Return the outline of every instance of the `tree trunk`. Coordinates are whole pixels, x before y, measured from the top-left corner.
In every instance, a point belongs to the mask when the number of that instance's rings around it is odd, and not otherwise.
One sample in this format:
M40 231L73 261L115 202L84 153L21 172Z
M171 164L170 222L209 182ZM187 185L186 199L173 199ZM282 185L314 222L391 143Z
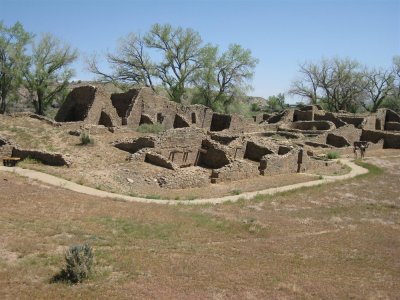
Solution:
M37 104L36 113L40 115L44 115L43 104L43 93L39 91L37 93L37 98L38 102Z
M0 114L4 114L6 111L6 96L7 96L5 92L3 90L0 96L1 100L0 107Z

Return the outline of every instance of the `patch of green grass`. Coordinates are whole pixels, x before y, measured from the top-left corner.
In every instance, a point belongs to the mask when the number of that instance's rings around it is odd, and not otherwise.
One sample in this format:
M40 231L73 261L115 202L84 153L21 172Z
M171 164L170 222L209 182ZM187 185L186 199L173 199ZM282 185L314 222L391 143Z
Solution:
M232 227L229 223L229 222L223 219L218 219L208 214L196 212L184 212L183 214L187 217L189 217L194 223L196 228L197 227L205 227L213 230L230 231L231 231Z
M161 196L159 195L146 195L145 198L147 199L151 199L160 200L161 198Z
M143 133L156 133L156 134L161 132L165 130L164 129L163 126L159 123L155 123L157 124L142 124L138 127L137 131Z
M165 240L172 236L174 232L179 228L179 224L167 223L163 223L145 224L132 220L121 218L101 217L94 220L98 224L105 226L105 229L111 233L114 237L121 238L125 240L138 239L160 239Z
M19 162L18 161L18 166L22 168L25 168L30 166L35 165L41 164L41 161L33 158L32 157L28 157L24 159Z
M331 151L327 153L326 156L328 159L338 159L340 156L340 154L334 151Z
M369 172L367 174L363 174L356 177L374 176L382 175L384 172L384 170L372 164L359 160L355 160L354 163L364 168L368 169Z

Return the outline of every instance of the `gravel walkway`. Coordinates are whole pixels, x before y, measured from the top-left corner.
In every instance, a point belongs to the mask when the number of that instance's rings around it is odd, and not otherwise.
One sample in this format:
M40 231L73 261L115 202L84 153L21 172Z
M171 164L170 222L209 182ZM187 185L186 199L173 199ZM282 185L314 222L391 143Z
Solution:
M368 170L361 167L350 161L350 159L339 159L340 162L350 167L351 171L345 175L333 176L322 176L322 179L300 183L252 192L247 192L237 195L233 195L215 198L209 198L189 200L166 200L142 198L119 194L112 193L85 186L51 175L37 171L15 167L8 167L0 166L0 171L5 171L10 172L51 185L60 187L77 192L89 195L105 198L111 198L125 201L146 203L167 204L173 205L180 204L217 204L230 201L234 202L240 199L251 199L258 195L271 195L282 192L298 189L304 187L311 187L326 183L349 179L362 174L368 173Z

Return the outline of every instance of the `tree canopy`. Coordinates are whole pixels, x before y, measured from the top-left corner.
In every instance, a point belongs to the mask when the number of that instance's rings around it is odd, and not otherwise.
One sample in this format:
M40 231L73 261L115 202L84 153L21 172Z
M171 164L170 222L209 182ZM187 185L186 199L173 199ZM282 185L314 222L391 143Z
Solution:
M24 72L28 66L29 62L29 57L25 54L26 47L31 40L33 36L32 34L25 31L21 23L17 22L13 26L9 27L6 26L0 21L0 113L5 113L7 108L8 97L16 94L22 82L22 77Z
M289 93L300 96L311 104L320 104L326 109L333 111L338 111L342 110L355 111L362 109L373 112L379 108L387 105L389 98L392 98L392 102L398 100L395 95L396 85L396 66L397 58L394 59L394 68L389 70L379 69L370 69L356 61L349 59L334 58L332 59L325 59L317 63L305 63L300 65L299 70L301 77L293 82Z
M154 24L148 32L142 37L133 33L120 40L119 46L114 53L108 53L107 58L112 70L112 74L106 74L100 70L95 57L91 57L88 61L89 70L99 76L101 80L119 83L127 83L151 87L155 91L157 84L162 86L171 100L181 103L188 93L188 89L194 89L194 97L205 105L215 108L225 107L231 103L235 95L248 89L250 80L254 73L254 69L258 61L252 57L250 50L243 49L240 45L232 44L226 52L220 53L218 46L204 45L199 33L189 28L184 29L180 27L174 28L168 24Z
M37 43L33 43L32 49L31 66L24 72L25 86L31 96L37 114L44 115L45 110L53 101L58 96L63 94L66 89L73 74L73 70L67 67L77 58L77 51L72 49L68 44L62 44L60 40L49 34L44 34Z

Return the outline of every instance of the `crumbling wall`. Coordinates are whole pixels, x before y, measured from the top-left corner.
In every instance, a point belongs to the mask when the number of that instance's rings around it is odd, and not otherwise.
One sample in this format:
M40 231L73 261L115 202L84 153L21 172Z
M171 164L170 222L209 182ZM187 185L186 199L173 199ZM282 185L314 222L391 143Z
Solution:
M197 165L208 168L217 169L222 167L234 161L227 155L227 151L223 149L223 146L216 143L207 139L202 141L202 147L199 152L199 156L198 158Z
M188 121L182 116L178 114L176 114L174 119L173 128L180 128L189 127L190 125ZM194 114L194 121L196 121L196 117Z
M130 89L130 90L124 93L115 93L111 94L110 98L113 106L114 106L119 117L126 120L130 115L137 96L140 90L136 89Z
M348 140L344 137L343 136L331 133L330 133L327 135L326 144L331 145L338 148L347 147L351 145Z
M327 121L301 121L297 122L293 122L291 125L291 128L300 130L305 131L317 131L315 130L321 131L321 130L325 131L334 129L334 126L332 126L331 122Z
M215 113L212 115L212 119L210 127L210 131L221 131L230 128L232 117L231 115Z
M236 160L231 163L218 169L214 169L211 176L215 184L216 183L239 180L254 177L259 175L258 165L244 160Z
M264 171L265 175L271 175L287 173L295 173L298 171L299 151L300 150L294 149L293 150L284 155L268 155L264 156L266 163L266 168Z
M393 111L394 110L386 109L386 115L385 122L395 122L400 123L400 115Z
M104 111L102 111L100 117L98 124L107 127L113 127L114 124L113 123L110 115Z
M6 139L1 137L0 138L0 157L10 157L12 154L13 144Z
M198 152L202 145L202 141L208 137L203 129L192 127L184 127L186 128L173 129L167 130L155 136L140 137L135 139L130 139L120 140L113 143L114 146L122 150L134 153L144 149L153 148L154 152L161 155L179 167L186 166L192 166L195 164L198 157Z
M94 101L97 88L93 86L82 86L74 89L69 93L66 99L60 108L54 119L58 122L66 122L85 121L92 106Z
M286 109L270 117L267 122L270 124L281 123L288 123L293 121L294 117L294 109Z
M394 148L399 149L400 147L400 133L391 133L382 131L362 130L361 140L364 141L368 141L373 143L377 143L381 141L383 138L383 148Z
M141 116L140 120L139 125L146 124L150 124L150 125L154 124L154 122L150 116L146 114L141 114Z
M246 143L246 149L245 151L244 158L258 162L260 161L263 156L269 154L273 154L274 152L267 148L250 141Z
M55 118L56 122L76 122L80 121L89 124L103 125L107 127L112 127L120 124L118 116L110 101L110 95L102 88L98 88L94 86L82 86L74 89L69 93L66 99L60 108Z
M376 115L374 114L375 115L370 115L365 117L362 125L362 129L375 130L376 124Z
M52 153L44 151L25 149L21 149L14 147L12 150L12 157L18 157L22 159L30 158L41 161L43 163L47 165L56 166L69 166L71 165L71 161L64 155L59 153Z
M117 148L131 153L135 153L144 148L154 148L155 146L155 140L152 136L149 136L145 137L141 137L134 139L128 139L114 142L113 145Z
M210 138L215 141L219 143L224 145L228 145L233 141L239 138L239 136L237 135L228 134L224 134L217 132L214 132L210 133Z
M314 112L311 108L311 110L304 111L296 109L294 111L293 122L302 121L313 121L314 119Z
M364 117L348 116L340 116L339 118L343 121L347 123L347 124L351 124L358 128L361 128L364 121Z
M386 122L385 126L385 130L392 131L400 131L400 123L396 122Z
M152 152L147 152L145 155L145 162L168 169L175 170L177 169L177 166L172 162L163 156L159 154Z
M317 121L329 121L335 124L336 128L346 125L346 123L345 122L341 120L332 113L328 112L325 112L325 113L322 111L314 114L314 120Z

